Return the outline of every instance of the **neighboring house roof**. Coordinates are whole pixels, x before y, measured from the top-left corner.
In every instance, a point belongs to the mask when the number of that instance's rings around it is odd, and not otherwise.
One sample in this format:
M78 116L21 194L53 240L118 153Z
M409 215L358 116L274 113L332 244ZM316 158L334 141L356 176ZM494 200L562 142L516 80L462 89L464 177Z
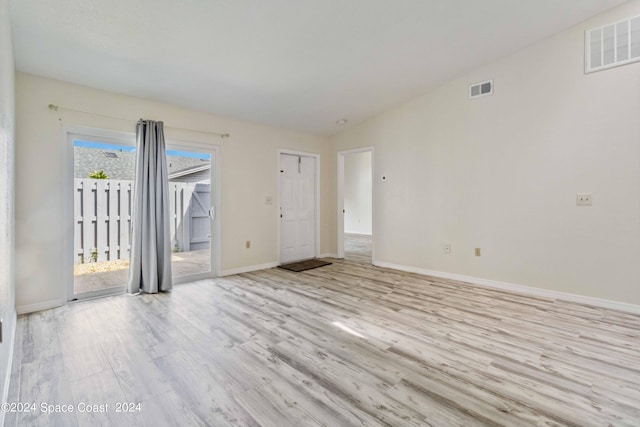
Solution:
M74 164L75 170L74 174L75 178L88 178L90 173L102 170L111 179L134 180L136 152L116 151L82 147L74 147ZM168 164L168 171L170 177L186 175L210 168L210 161L201 159L178 156L167 156ZM111 155L107 155L104 153L115 153L115 156Z
M74 174L75 178L88 178L90 173L102 170L111 179L133 180L135 169L135 152L113 151L107 151L107 153L115 153L117 157L106 157L105 150L92 148L78 147L74 147Z
M169 174L169 179L172 179L180 177L207 170L211 168L210 162L199 165L192 166L181 170L177 170Z

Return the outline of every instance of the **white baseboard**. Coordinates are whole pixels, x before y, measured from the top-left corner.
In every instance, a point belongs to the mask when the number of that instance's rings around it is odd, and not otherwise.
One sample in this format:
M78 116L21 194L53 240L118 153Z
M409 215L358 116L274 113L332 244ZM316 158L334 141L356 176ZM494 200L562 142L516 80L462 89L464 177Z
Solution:
M278 266L279 264L277 261L268 263L257 265L242 267L234 269L224 270L221 271L220 276L226 276L244 273L260 270L268 269L273 268Z
M344 234L347 235L347 234L351 235L360 236L364 236L371 237L372 235L372 233L365 233L355 232L345 231Z
M16 306L17 315L30 313L49 309L59 307L65 305L66 301L63 299L58 299L54 300L46 301L42 302L20 306Z
M621 311L636 314L640 314L640 305L632 304L610 300L563 292L544 289L523 285L514 284L469 276L453 273L444 272L409 266L402 265L381 261L376 261L373 265L381 267L420 274L465 282L480 286L499 289L531 295L567 301Z
M17 322L17 315L15 311L12 315L13 321L11 330L9 334L9 346L8 363L6 368L7 370L5 377L4 388L2 391L2 397L0 403L4 403L7 402L12 371L13 365L12 367L15 344L15 338ZM0 426L4 426L5 416L5 411L0 411Z
M318 258L338 258L338 255L334 253L325 253L318 255L317 259Z

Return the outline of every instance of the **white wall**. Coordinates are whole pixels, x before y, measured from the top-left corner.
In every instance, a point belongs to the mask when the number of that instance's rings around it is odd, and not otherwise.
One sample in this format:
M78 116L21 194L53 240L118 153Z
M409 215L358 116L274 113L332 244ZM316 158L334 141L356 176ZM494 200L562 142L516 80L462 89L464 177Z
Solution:
M376 174L389 176L387 182L374 181L376 228L376 257L379 261L636 304L640 304L640 174L640 62L592 74L584 75L584 30L640 14L640 1L633 1L503 59L466 74L413 101L404 104L332 138L336 150L375 145ZM494 78L496 94L471 101L468 97L468 84ZM574 199L577 192L593 192L593 207L577 207ZM442 249L445 243L452 244L452 253L447 255ZM482 247L482 257L474 257L474 247Z
M351 233L370 235L372 234L372 186L371 163L371 152L350 153L344 156L344 207L345 211L344 222L344 232Z
M222 177L221 224L221 271L277 262L277 224L278 218L277 195L277 149L284 148L321 154L321 200L333 200L335 181L335 165L326 157L334 155L327 138L297 133L236 120L147 100L107 92L17 72L16 88L17 92L16 211L17 281L16 304L20 309L54 305L64 299L65 286L62 282L64 246L61 227L64 203L63 198L62 140L60 118L65 125L79 125L112 130L134 132L136 123L73 113L56 113L47 109L49 103L111 116L165 120L167 138L221 144ZM335 247L335 223L334 206L321 205L321 252L327 252ZM171 126L183 128L229 132L231 137L223 140L212 135L174 130ZM267 196L274 198L272 206L264 203ZM252 240L251 249L245 249L245 240Z
M0 0L0 315L3 319L3 341L0 346L0 401L5 402L11 363L10 357L13 344L13 338L12 331L15 326L15 307L14 294L15 290L14 273L14 150L15 91L14 78L14 61L9 16L9 0ZM4 413L0 412L0 426L4 419Z

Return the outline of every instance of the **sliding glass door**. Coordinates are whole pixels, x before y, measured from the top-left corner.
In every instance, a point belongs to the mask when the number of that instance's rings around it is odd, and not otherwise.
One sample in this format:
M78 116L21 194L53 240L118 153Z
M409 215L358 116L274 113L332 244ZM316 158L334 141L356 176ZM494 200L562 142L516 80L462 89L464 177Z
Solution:
M132 193L136 151L132 140L103 138L86 135L73 135L72 141L73 149L73 278L71 299L100 296L124 291L127 282L129 262Z
M136 153L134 136L111 136L68 133L68 141L72 147L73 169L69 184L72 188L72 204L69 208L73 217L72 235L68 240L73 243L73 271L69 294L69 300L101 296L125 291L129 266L131 223ZM218 198L217 179L218 174L216 148L195 144L167 141L167 166L169 174L170 202L170 219L173 284L212 277L217 274L219 227L215 209Z
M215 253L213 241L217 238L215 230L215 188L214 184L215 170L215 152L210 150L186 148L171 145L167 152L167 162L169 174L171 234L172 250L172 270L175 283L213 275L212 266Z

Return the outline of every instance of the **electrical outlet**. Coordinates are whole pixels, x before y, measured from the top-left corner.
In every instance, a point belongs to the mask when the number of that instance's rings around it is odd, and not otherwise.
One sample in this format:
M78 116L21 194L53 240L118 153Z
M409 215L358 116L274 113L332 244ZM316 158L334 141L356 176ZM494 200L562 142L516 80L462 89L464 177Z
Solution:
M251 248L251 241L246 241L245 247L248 249Z
M268 196L265 199L265 204L268 205L272 205L272 197Z
M481 248L475 248L475 256L479 257L480 255L481 257Z
M592 193L580 193L576 194L576 205L581 206L591 206L592 204L593 197Z
M443 249L444 253L449 254L451 253L451 245L449 244L445 244L443 247Z

